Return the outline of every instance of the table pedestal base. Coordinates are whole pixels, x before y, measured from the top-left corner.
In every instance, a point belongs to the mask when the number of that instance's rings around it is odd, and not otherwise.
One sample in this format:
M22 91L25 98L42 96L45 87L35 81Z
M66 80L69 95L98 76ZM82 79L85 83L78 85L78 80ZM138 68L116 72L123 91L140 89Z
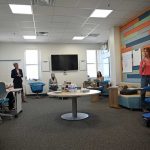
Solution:
M67 113L62 115L61 114L61 118L67 120L81 120L85 119L89 117L89 115L85 113L77 113L77 116L75 117L74 118L72 113Z

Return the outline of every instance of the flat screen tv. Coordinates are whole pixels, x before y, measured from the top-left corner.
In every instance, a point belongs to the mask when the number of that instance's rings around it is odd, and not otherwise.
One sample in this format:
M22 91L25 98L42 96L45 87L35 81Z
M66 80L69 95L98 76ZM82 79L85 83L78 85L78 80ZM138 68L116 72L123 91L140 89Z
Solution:
M61 71L74 70L78 70L78 55L51 55L51 59L52 71Z

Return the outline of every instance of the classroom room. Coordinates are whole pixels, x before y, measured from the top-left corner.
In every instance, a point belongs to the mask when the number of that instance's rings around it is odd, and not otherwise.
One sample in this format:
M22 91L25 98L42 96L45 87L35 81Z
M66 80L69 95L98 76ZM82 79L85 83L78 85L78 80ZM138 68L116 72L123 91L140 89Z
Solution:
M0 150L61 150L149 150L150 144L150 0L53 0L0 0L0 104Z

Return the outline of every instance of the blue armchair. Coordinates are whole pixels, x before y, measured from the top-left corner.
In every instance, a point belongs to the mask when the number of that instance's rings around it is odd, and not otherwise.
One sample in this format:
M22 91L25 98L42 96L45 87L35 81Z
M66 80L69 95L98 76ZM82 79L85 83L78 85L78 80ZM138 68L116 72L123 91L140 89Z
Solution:
M147 105L148 109L150 109L150 97L148 96L147 98L146 96L144 100L146 105ZM147 86L142 89L146 92L149 92L150 90L150 86Z
M36 93L36 98L38 98L39 93L42 93L43 91L43 87L46 85L42 82L31 82L33 83L29 83L30 87L31 87L31 91L34 93Z

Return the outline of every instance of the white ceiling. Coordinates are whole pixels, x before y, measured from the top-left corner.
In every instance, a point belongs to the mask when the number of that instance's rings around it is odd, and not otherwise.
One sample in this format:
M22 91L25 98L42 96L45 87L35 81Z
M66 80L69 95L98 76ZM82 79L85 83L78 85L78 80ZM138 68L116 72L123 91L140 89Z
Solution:
M10 9L8 5L9 3L14 4L31 4L31 0L0 0L0 41L3 42L40 42L42 43L46 42L53 43L97 43L106 42L108 38L110 28L114 26L119 26L123 24L140 13L146 8L150 6L150 0L55 0L54 6L45 6L33 5L34 20L32 15L28 15L12 14ZM99 18L89 18L90 14L92 13L94 9L111 9L115 10L105 19ZM48 32L48 36L38 36L36 40L24 40L21 35L31 35L35 33L35 29L38 32ZM80 41L74 41L71 39L75 36L82 36L80 35L87 36L84 40ZM100 34L96 37L88 37L89 34ZM108 1L110 5L108 8ZM35 28L34 25L34 21L35 19Z

